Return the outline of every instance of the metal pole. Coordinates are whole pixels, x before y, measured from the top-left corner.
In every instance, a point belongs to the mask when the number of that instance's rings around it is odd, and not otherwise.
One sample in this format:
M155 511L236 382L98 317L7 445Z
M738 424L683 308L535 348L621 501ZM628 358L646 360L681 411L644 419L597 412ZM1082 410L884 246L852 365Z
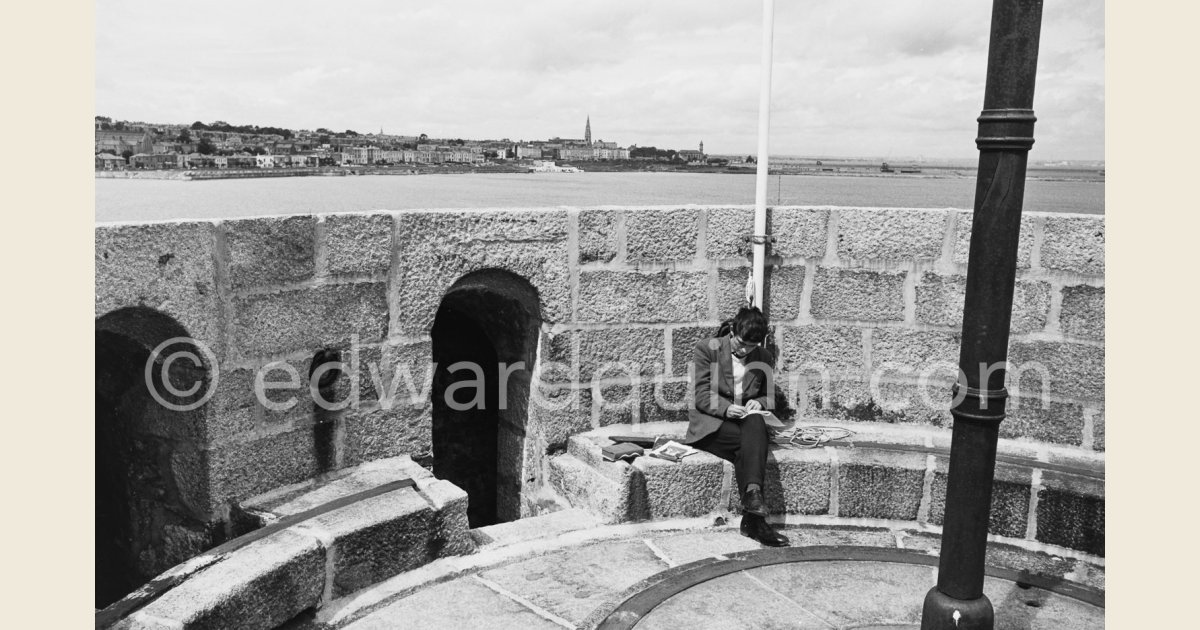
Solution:
M773 36L773 24L774 0L763 0L763 29L762 52L760 64L760 96L754 225L752 241L753 245L753 263L754 305L765 311L763 302L765 269L766 213L766 203L768 180L768 152Z
M953 429L938 581L924 599L922 630L993 629L993 607L983 592L984 567L999 423L1004 419L1007 394L1004 384L1019 234L1028 152L1033 143L1034 114L1032 108L1042 8L1042 0L994 0L984 101L976 142L980 153L963 320L959 383L954 387Z

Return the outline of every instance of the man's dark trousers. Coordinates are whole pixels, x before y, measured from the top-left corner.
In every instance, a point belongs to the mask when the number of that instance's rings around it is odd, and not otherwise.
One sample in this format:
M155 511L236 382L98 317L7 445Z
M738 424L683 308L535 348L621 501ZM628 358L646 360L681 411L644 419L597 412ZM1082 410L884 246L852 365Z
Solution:
M693 446L733 463L740 497L745 493L747 485L753 483L759 485L765 494L764 476L768 442L767 429L762 415L752 413L741 419L728 419L723 422L717 431L697 441Z

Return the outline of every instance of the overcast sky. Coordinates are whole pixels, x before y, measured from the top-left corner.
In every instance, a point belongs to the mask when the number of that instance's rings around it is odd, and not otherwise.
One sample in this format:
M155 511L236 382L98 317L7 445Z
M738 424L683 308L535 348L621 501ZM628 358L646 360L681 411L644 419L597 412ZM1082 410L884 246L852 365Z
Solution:
M489 0L315 2L291 0L164 2L160 0L105 0L96 3L96 113L117 119L187 123L197 120L305 129L325 128L454 138L523 140L582 137L586 117L590 114L594 139L665 148L694 148L702 139L711 154L744 154L756 151L762 6L755 1ZM786 1L776 2L770 151L777 155L952 158L973 158L977 117L982 107L991 3L973 0L885 1ZM1100 160L1104 158L1104 4L1098 0L1059 0L1045 3L1034 108L1038 117L1032 160Z

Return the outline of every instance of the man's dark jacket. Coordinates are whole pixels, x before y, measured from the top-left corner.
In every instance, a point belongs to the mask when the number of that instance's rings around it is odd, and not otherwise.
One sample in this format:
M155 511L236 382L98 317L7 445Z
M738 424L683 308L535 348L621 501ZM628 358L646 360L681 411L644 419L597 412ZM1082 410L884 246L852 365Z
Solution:
M693 386L695 402L689 413L689 426L684 442L690 444L718 430L722 422L735 420L726 420L726 411L734 402L733 361L730 335L700 341L693 348L694 377ZM771 352L762 347L757 347L745 358L746 372L744 376L741 404L753 399L758 401L765 410L774 410L774 358Z

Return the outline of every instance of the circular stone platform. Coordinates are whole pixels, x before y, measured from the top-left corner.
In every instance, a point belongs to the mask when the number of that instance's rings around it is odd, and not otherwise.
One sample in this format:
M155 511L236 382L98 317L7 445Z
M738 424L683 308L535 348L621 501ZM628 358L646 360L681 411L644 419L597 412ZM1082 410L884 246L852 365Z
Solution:
M922 601L936 581L939 541L936 533L880 523L855 527L811 522L783 527L794 546L769 550L740 535L735 525L716 526L693 519L683 521L601 526L526 538L519 542L485 546L473 556L439 560L413 575L401 576L338 600L300 628L351 628L358 630L399 627L446 628L637 628L919 628ZM1104 624L1104 560L1051 547L1015 542L990 544L985 592L996 610L996 629L1100 629Z
M733 554L726 559L701 560L662 573L631 595L597 625L600 630L696 628L919 628L924 593L936 580L937 558L915 551L864 547L807 547L784 549L766 549ZM998 628L1089 628L1104 627L1103 592L1088 587L1007 569L988 567L984 593L994 605Z

